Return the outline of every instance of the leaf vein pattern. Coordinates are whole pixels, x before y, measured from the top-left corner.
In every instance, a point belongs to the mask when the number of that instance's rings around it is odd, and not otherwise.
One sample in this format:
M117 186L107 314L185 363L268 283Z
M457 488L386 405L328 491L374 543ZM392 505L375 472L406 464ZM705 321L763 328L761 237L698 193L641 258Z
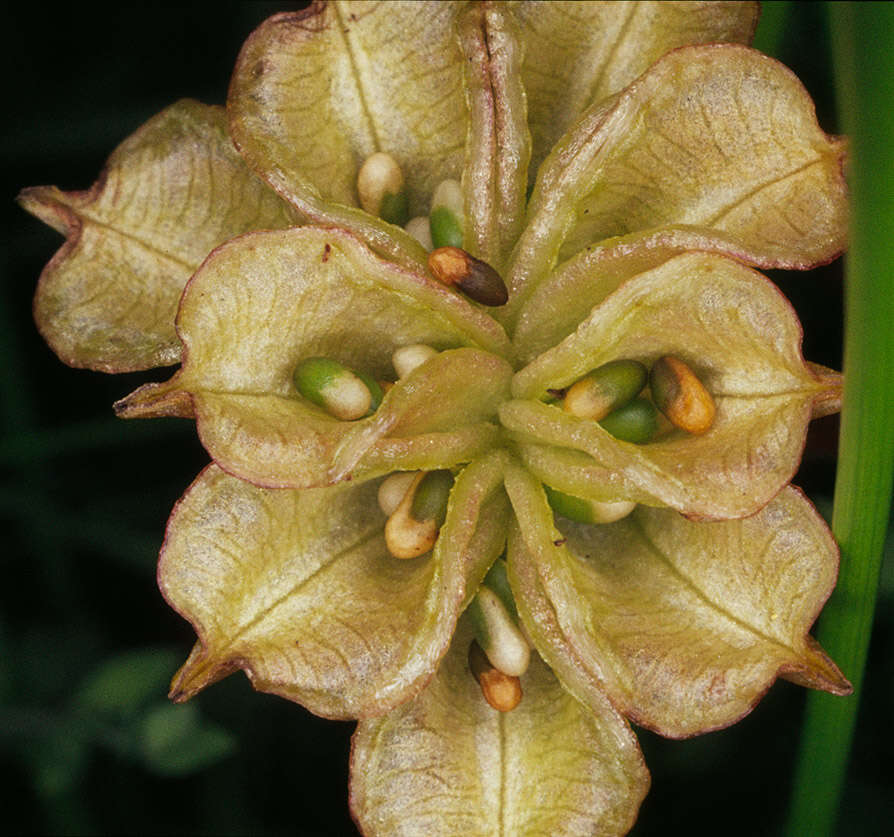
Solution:
M325 561L309 575L300 579L285 592L276 598L272 603L262 610L253 618L239 627L230 639L225 645L233 644L269 616L276 609L281 606L303 588L310 584L319 576L324 573L346 556L377 538L380 534L379 528L377 527Z
M789 653L795 653L793 649L755 627L745 622L736 615L713 601L704 592L692 579L683 573L669 557L662 552L646 534L640 521L633 521L632 525L649 551L661 560L679 580L703 602L715 611L722 614L738 627L759 638L768 644L782 648ZM683 637L686 633L685 626L682 626L680 632Z

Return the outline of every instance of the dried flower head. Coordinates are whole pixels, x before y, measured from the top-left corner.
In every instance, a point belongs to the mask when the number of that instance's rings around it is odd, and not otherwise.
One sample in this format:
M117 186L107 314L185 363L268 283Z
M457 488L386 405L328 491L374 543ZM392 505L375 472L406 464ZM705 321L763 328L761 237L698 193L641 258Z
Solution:
M747 47L758 13L752 3L331 3L270 18L248 39L237 62L226 111L185 100L167 109L119 147L94 190L70 195L46 186L22 192L22 205L70 236L41 279L35 308L41 332L67 363L112 372L181 363L169 381L145 385L115 405L121 417L192 417L212 461L176 505L161 553L158 579L164 596L195 628L199 640L171 686L179 702L241 667L255 685L331 718L360 718L352 750L351 805L365 834L625 834L650 782L628 719L670 737L689 736L731 724L750 711L777 676L842 695L851 687L807 632L835 583L838 552L822 520L790 481L799 461L809 420L838 409L840 376L803 360L800 326L783 295L753 267L806 268L837 257L845 245L844 143L819 129L808 94L786 68Z

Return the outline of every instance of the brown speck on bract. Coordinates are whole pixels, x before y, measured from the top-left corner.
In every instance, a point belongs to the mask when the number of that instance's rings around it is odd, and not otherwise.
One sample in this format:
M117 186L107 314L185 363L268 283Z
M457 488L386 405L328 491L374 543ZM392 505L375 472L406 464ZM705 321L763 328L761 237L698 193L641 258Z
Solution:
M322 259L323 264L328 261L329 255L331 251L331 245L328 243L326 243L324 249Z

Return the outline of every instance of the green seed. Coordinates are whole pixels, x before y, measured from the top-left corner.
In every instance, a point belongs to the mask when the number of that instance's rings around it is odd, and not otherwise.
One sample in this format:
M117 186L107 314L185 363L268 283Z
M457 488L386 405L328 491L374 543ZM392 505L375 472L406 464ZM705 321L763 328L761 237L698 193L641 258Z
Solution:
M658 428L658 412L651 402L638 398L614 411L599 422L600 426L617 439L637 444L643 444L648 442L656 435Z
M314 357L306 359L297 365L293 374L293 380L296 388L302 396L340 420L353 420L367 416L373 399L371 389L360 376L333 359L322 357Z
M503 673L512 676L520 676L526 672L530 659L530 649L524 636L496 593L487 586L482 585L469 607L469 612L474 624L476 639L493 666Z
M382 388L377 381L365 372L355 371L354 373L366 386L369 391L371 399L369 408L366 415L370 415L376 411L380 405L384 395Z
M514 620L518 623L519 617L507 574L507 563L505 559L499 557L492 565L483 582L489 588L498 596Z
M648 378L648 371L644 365L634 360L618 360L604 364L580 379L568 389L563 402L564 409L576 416L599 421L611 413L634 399L642 390Z
M603 524L617 521L628 515L634 509L636 504L630 501L601 502L578 497L567 494L544 484L548 502L554 512L573 521L588 524Z
M454 481L453 474L447 470L436 470L428 472L419 484L414 495L411 508L411 516L418 521L434 520L439 528L445 520L449 497Z
M429 222L432 244L435 249L446 246L462 247L463 241L463 232L460 220L447 206L441 206L431 212Z
M402 190L395 194L388 192L383 195L381 201L379 211L379 216L387 222L400 226L404 226L409 219L409 205L406 190Z

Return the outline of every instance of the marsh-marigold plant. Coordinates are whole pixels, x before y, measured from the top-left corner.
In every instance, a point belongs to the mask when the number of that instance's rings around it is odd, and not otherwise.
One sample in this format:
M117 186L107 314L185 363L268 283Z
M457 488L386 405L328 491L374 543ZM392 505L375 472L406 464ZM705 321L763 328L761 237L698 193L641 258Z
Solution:
M211 460L172 512L158 567L162 594L194 626L198 641L172 682L171 697L180 702L239 668L255 685L330 718L359 719L351 755L350 807L365 835L624 835L633 825L650 780L629 721L674 738L732 725L750 711L778 676L842 696L851 686L808 633L836 580L838 552L825 524L791 482L811 419L839 409L841 377L802 358L800 325L781 291L753 268L807 268L834 259L846 245L845 144L819 129L809 96L787 68L749 48L759 10L754 3L331 2L272 17L250 36L238 59L225 109L182 100L153 118L115 151L98 183L86 193L27 188L21 204L68 237L40 279L35 305L39 329L64 362L111 373L180 364L166 382L146 384L115 406L124 418L192 418Z

